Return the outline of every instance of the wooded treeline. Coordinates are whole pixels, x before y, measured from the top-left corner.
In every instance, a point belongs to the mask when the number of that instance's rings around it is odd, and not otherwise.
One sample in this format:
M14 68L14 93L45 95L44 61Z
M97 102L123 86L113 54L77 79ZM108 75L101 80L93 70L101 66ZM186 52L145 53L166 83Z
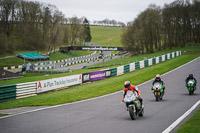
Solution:
M79 41L90 41L91 39L89 24L88 20L84 17L79 19L78 17L67 18L53 5L36 2L21 0L0 0L0 54L6 52L12 52L16 50L41 50L52 51L57 46L65 44L72 45L76 42L77 38L79 38Z
M94 20L93 23L95 25L108 26L116 26L125 27L126 26L123 22L117 21L113 19L111 20L107 18L105 19L100 21Z
M178 46L183 47L188 43L200 43L200 0L177 0L172 3L163 5L165 6L162 9L154 4L152 4L144 11L140 13L136 19L128 24L127 28L124 32L122 36L122 44L130 50L133 54L144 53L152 53L155 49L159 50L167 48L178 47Z

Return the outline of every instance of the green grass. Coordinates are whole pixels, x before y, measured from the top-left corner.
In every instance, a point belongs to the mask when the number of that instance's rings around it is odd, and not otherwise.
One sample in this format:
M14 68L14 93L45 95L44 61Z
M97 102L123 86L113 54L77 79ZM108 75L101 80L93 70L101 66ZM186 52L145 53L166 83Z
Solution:
M142 69L137 70L120 76L102 80L91 83L76 86L61 90L38 95L22 99L8 101L6 102L0 103L0 109L14 108L18 107L29 106L37 106L50 105L54 105L77 101L90 98L99 96L115 92L123 89L123 83L125 80L129 80L134 84L139 84L153 78L157 73L158 73L162 74L171 70L190 61L195 58L199 56L200 55L182 55L184 56L177 57L175 58L153 66ZM115 85L114 87L112 86Z
M9 114L0 114L0 117L7 116Z
M103 46L112 47L122 47L121 41L120 38L121 40L121 35L123 31L123 28L115 27L110 27L96 26L92 26L90 27L91 31L92 37L91 43L92 42L99 45Z
M187 122L180 127L177 131L176 133L200 133L200 126L199 128L200 122L200 110L199 110L188 120L187 121Z
M13 57L15 58L1 59L0 62L0 68L5 67L11 66L15 66L22 65L24 62L24 60L17 57Z

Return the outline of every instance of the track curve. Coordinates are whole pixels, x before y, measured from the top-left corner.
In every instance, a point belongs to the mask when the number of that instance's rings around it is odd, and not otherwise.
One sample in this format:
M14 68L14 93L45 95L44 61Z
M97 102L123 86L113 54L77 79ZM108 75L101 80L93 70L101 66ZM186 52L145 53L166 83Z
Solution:
M136 119L133 122L130 118L128 113L125 109L124 105L120 104L121 98L122 93L118 92L107 96L84 101L71 104L67 104L53 108L46 109L27 113L5 118L0 119L0 132L5 133L15 132L16 133L31 132L36 133L40 132L45 133L66 132L73 133L108 133L112 132L117 133L127 133L131 132L146 133L159 133L163 131L171 124L183 114L200 99L200 90L199 83L197 83L197 90L195 91L195 95L189 96L188 92L185 86L185 78L189 73L193 73L198 82L200 79L200 57L191 62L175 70L161 76L164 81L166 86L166 92L163 101L156 102L154 97L150 89L152 80L138 86L141 91L142 96L144 100L145 109L144 116Z

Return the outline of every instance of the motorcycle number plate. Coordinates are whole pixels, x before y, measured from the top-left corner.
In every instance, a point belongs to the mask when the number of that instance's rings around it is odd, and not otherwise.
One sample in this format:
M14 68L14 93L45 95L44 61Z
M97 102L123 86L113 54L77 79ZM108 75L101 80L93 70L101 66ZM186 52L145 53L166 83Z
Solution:
M160 92L155 92L155 95L160 95Z
M128 96L127 101L131 101L131 97L129 97Z

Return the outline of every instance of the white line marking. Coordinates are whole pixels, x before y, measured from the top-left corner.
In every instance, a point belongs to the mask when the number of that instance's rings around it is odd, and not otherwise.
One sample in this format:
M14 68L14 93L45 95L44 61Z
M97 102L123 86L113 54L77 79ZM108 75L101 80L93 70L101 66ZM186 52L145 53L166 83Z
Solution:
M42 108L29 111L19 113L11 115L0 117L0 119L6 118L19 115L29 113L38 111L47 109L59 107L67 105L75 104L84 102L97 99L109 96L114 95L118 93L122 93L122 89L121 91L117 91L117 92L101 96L89 99L84 100L71 103L67 103L53 106ZM172 70L162 75L163 76L172 72L190 63L191 63L196 60L200 58L200 57L197 57L197 58L187 63ZM153 80L154 78L151 79L136 86L140 86L142 85Z
M191 113L200 103L200 100L198 101L186 112L173 123L166 129L161 133L170 133L168 132L172 131L172 129L176 127L179 123Z

